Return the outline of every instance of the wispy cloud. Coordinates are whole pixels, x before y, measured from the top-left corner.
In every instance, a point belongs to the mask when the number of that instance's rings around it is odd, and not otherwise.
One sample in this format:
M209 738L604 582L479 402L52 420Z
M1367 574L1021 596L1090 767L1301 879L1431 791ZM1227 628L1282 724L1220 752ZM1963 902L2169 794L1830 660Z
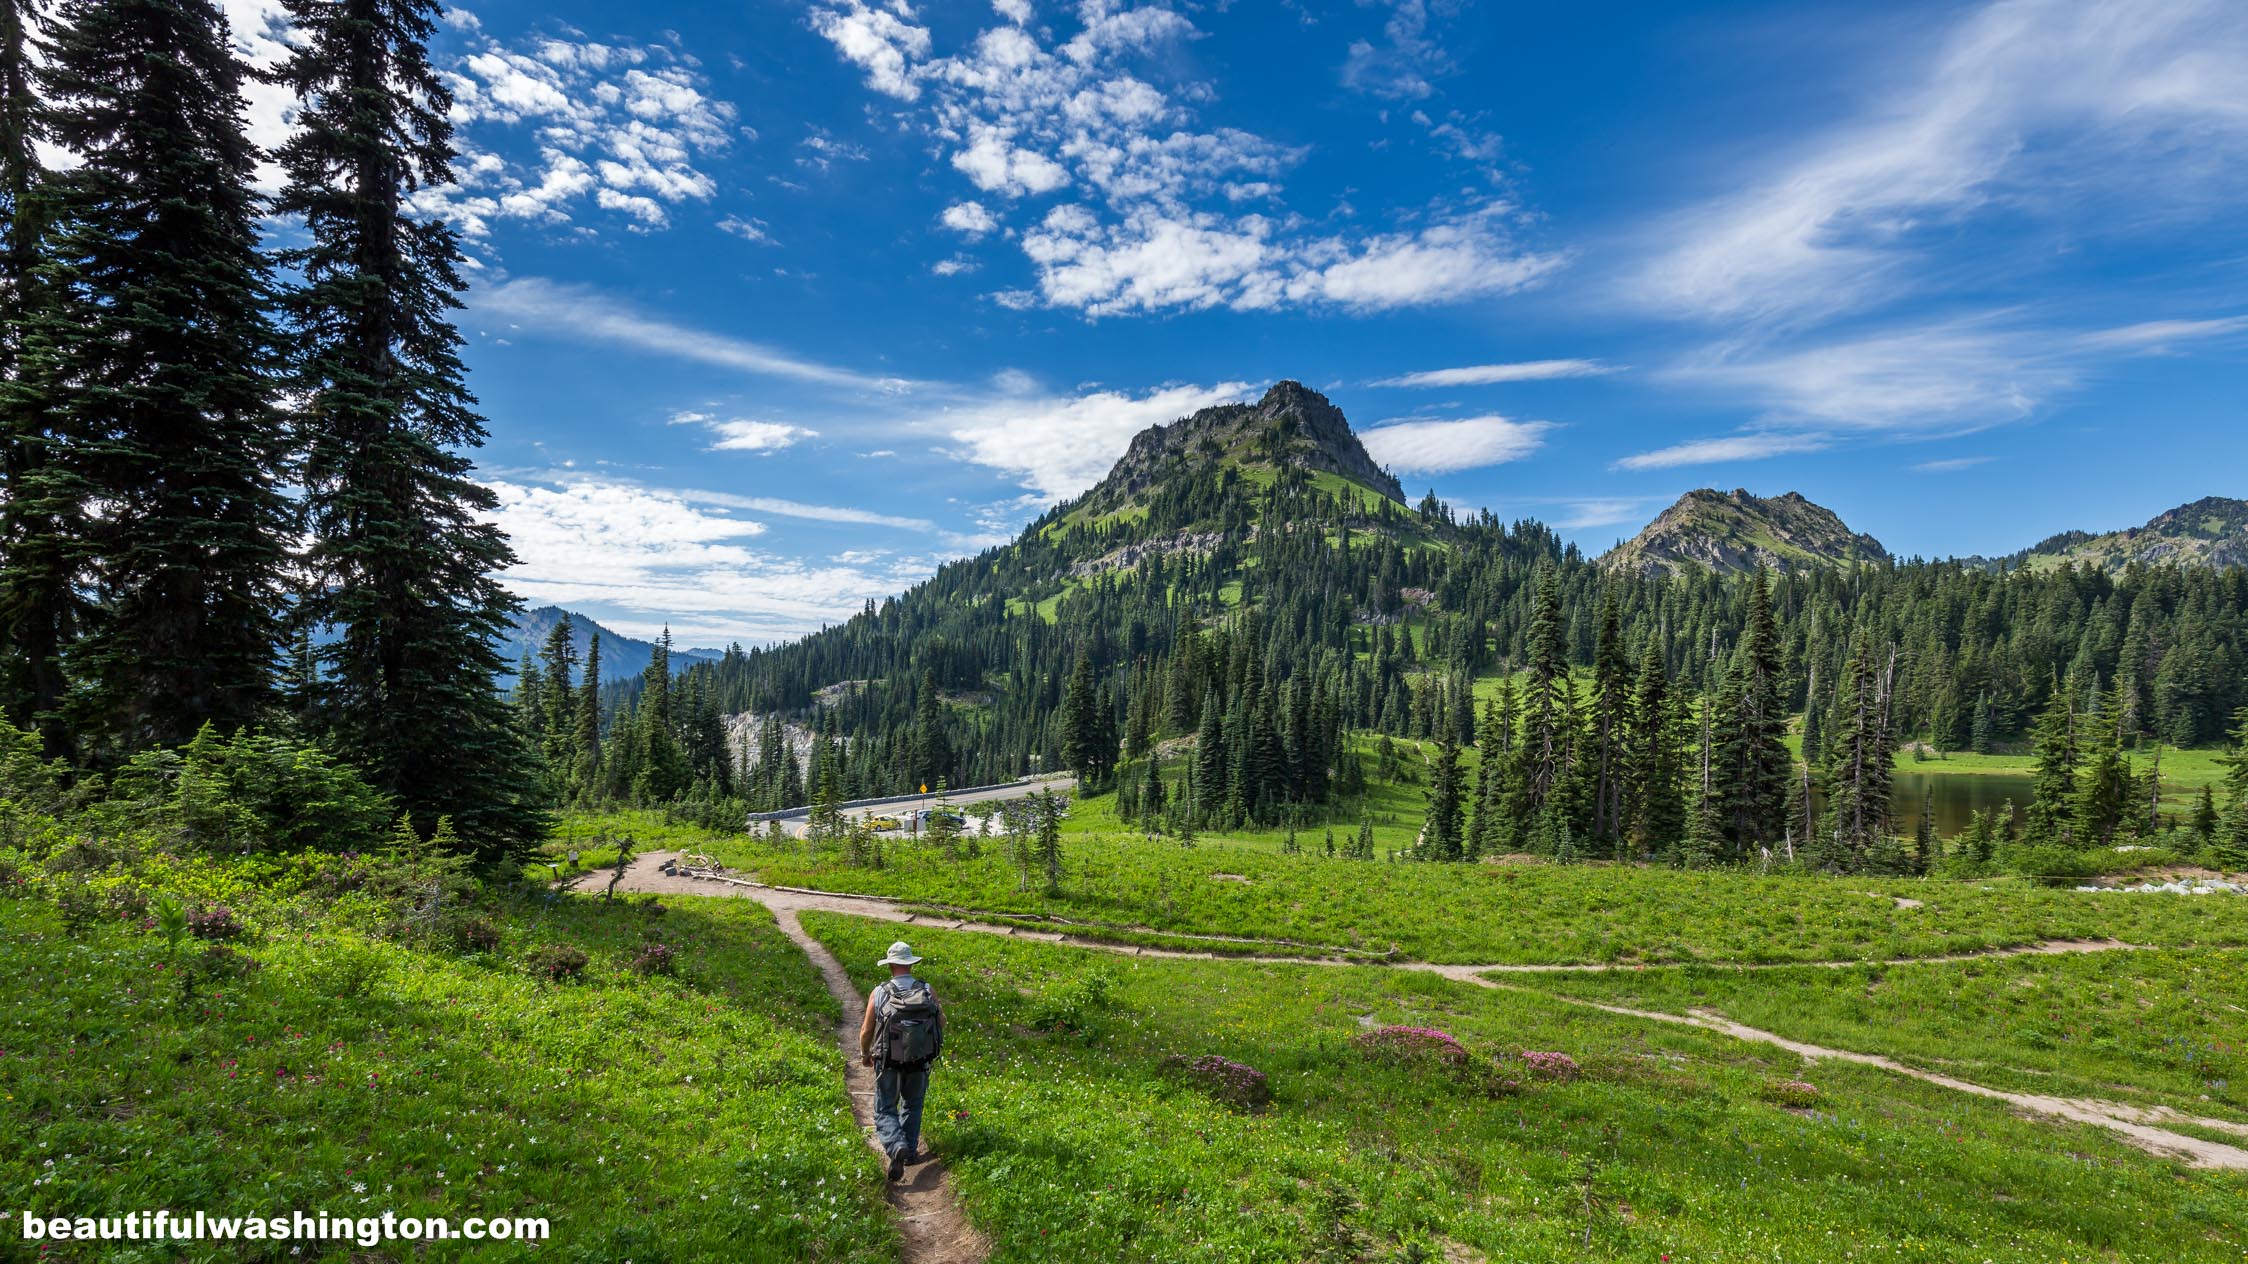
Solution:
M2055 355L2050 333L2001 325L1985 320L1965 320L1878 330L1819 342L1799 341L1776 350L1757 342L1720 344L1690 356L1664 373L1665 379L1715 387L1760 404L1767 426L1794 425L1837 430L1937 431L1954 434L2020 420L2040 402L2074 383L2076 370L2067 358Z
M2192 203L2228 213L2235 202L2203 176L2237 159L2248 132L2248 20L2231 0L1995 0L1956 24L1929 61L1868 103L1859 117L1805 138L1797 152L1750 181L1745 191L1688 211L1659 226L1658 237L1671 243L1631 280L1634 297L1676 314L1727 319L1799 319L1864 308L1916 283L1910 272L1938 230L1984 212L2040 207L2056 187L2126 196L2138 209Z
M930 531L936 528L929 519L886 514L852 507L816 505L783 499L704 491L688 490L677 493L688 502L838 524L873 525L913 531Z
M1956 472L1987 463L1994 458L1987 455L1978 455L1931 460L1918 463L1910 467L1916 471L1933 473Z
M1377 461L1394 471L1413 473L1444 473L1510 462L1527 456L1542 445L1544 435L1556 426L1547 421L1515 421L1495 414L1450 420L1410 420L1384 424L1359 432L1360 441Z
M1829 440L1817 434L1752 433L1688 441L1625 457L1612 463L1612 468L1629 471L1675 468L1683 466L1757 460L1790 454L1817 451L1827 446Z
M2079 343L2088 348L2134 351L2151 354L2169 354L2177 344L2193 341L2222 338L2248 331L2248 315L2217 318L2151 320L2097 331L2081 336Z
M839 387L894 393L914 385L905 379L867 375L823 364L759 343L685 326L641 310L587 287L536 278L519 278L473 292L472 300L475 310L548 333L711 365L754 375Z
M1602 375L1619 371L1620 367L1586 359L1549 359L1544 360L1478 365L1413 372L1374 381L1374 386L1422 388L1493 384Z

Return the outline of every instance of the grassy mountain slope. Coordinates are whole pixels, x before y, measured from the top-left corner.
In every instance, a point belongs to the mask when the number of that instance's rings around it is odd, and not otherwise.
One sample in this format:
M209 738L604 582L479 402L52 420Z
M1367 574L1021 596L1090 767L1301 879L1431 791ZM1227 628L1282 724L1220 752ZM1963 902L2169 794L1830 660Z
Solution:
M2116 572L2131 564L2231 566L2248 565L2248 500L2211 496L2162 512L2142 526L2099 534L2082 531L2061 532L2008 560L2034 568L2049 568L2065 562Z

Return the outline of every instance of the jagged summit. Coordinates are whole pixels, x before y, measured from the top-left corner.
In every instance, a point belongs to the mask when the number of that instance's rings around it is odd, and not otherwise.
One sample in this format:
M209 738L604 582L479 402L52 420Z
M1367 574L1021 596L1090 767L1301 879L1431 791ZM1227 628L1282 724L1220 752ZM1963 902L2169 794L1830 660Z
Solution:
M1397 479L1372 460L1340 410L1320 393L1290 379L1274 384L1257 403L1213 406L1166 425L1154 425L1136 435L1126 453L1086 499L1087 504L1120 505L1159 482L1175 461L1200 462L1232 461L1246 466L1291 466L1338 475L1402 503L1405 495Z
M1601 561L1607 568L1650 573L1705 568L1727 573L1751 570L1761 565L1784 571L1815 567L1840 567L1887 562L1888 552L1874 536L1852 532L1835 513L1792 491L1766 499L1739 488L1729 493L1700 488L1685 495L1630 540L1616 546Z

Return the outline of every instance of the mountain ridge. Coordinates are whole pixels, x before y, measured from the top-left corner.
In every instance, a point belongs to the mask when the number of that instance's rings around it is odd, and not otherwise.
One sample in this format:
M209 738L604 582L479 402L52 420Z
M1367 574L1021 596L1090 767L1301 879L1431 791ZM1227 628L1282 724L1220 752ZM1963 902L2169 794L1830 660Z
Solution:
M1835 513L1792 490L1767 499L1739 487L1728 493L1705 487L1688 492L1630 539L1617 544L1599 559L1604 568L1644 574L1679 573L1695 567L1730 574L1766 567L1780 571L1887 564L1891 555L1875 536L1851 530Z

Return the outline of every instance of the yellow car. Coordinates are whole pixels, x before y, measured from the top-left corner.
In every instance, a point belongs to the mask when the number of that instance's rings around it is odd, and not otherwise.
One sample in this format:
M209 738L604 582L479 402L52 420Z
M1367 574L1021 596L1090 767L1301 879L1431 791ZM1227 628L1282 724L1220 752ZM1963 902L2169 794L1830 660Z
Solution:
M877 831L894 831L901 828L901 823L897 818L888 816L876 816L865 819L865 823L868 828Z

